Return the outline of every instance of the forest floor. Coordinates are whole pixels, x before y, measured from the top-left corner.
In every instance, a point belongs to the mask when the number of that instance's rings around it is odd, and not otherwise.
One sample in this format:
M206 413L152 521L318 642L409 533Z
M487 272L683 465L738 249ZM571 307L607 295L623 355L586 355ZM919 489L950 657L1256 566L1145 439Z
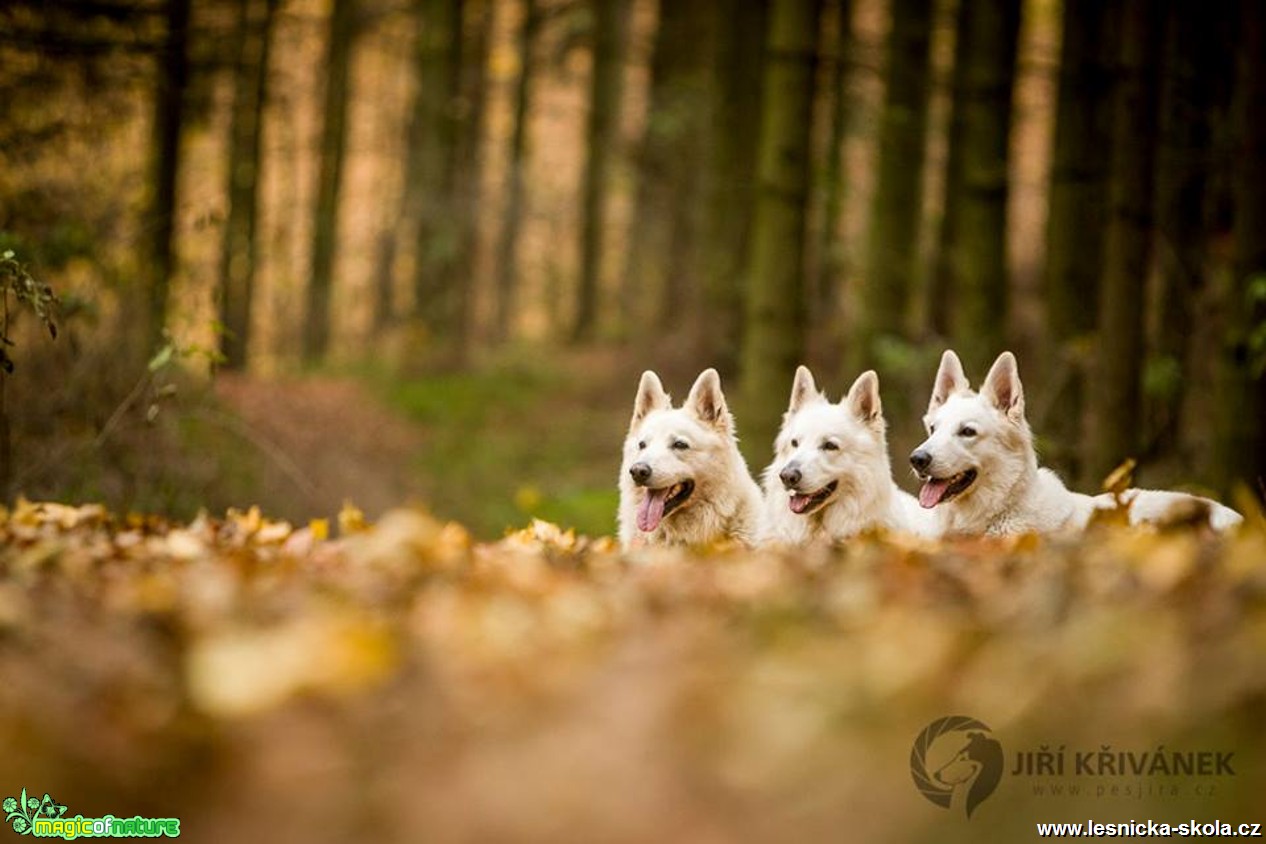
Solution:
M1238 536L1222 538L1180 529L1156 533L1104 525L1076 543L1020 539L943 542L864 537L839 548L617 552L611 539L587 540L540 521L495 543L473 543L465 530L415 509L392 509L371 525L348 512L335 528L274 522L254 511L176 521L59 504L22 502L0 515L0 783L6 822L22 833L34 814L179 818L184 840L262 842L830 841L937 842L1031 840L1035 821L1262 822L1266 762L1266 522L1255 512ZM974 769L993 773L969 817L932 774Z
M615 486L622 443L637 376L616 348L559 354L505 355L462 372L403 377L370 369L269 379L227 375L216 377L216 396L241 419L260 458L256 462L257 501L268 512L294 520L333 515L349 499L371 516L405 502L421 503L439 516L463 522L479 537L493 539L539 516L596 536L614 532Z

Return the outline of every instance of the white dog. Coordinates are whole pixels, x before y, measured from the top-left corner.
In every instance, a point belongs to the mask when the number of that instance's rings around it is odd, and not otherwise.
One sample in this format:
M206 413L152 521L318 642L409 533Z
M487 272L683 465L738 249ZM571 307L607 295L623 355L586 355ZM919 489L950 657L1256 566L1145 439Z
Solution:
M708 368L698 376L683 407L675 409L656 374L647 370L642 376L624 449L620 478L619 537L625 549L640 543L699 544L730 538L749 546L754 544L758 527L760 495L737 446L733 420L725 401L717 371Z
M936 521L892 481L877 375L871 370L860 375L840 403L830 402L817 388L810 370L800 365L795 375L789 405L775 444L775 459L764 472L763 541L801 544L821 537L836 542L870 530L880 529L932 534Z
M1057 475L1048 469L1039 467L1024 409L1024 395L1013 353L1004 351L992 366L979 393L972 392L955 352L947 350L943 355L924 422L929 437L911 455L910 462L923 484L918 502L937 513L940 533L1008 535L1029 532L1048 533L1083 530L1096 510L1116 506L1111 495L1090 496L1069 491ZM1242 522L1240 514L1214 501L1180 493L1128 489L1121 498L1130 505L1130 523L1162 521L1179 506L1204 506L1210 526L1220 530Z

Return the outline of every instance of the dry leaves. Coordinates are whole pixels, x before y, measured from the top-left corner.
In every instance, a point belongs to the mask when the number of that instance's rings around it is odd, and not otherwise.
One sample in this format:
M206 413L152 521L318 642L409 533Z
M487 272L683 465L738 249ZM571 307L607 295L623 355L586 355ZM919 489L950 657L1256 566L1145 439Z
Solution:
M294 837L358 841L354 819L373 814L380 839L640 839L668 835L733 840L771 840L790 827L817 838L869 806L876 839L919 838L942 820L910 789L903 763L913 733L939 714L968 712L1015 741L1130 742L1214 734L1249 760L1266 752L1260 728L1266 689L1266 520L1253 512L1239 535L1223 538L1185 529L1151 532L1104 524L1082 540L967 540L942 543L870 536L844 546L775 551L643 549L624 555L610 538L588 538L539 520L489 545L419 509L393 510L372 524L350 503L336 521L297 526L268 519L255 508L180 524L149 516L109 514L100 507L21 501L0 517L0 734L10 770L66 800L139 798L156 775L172 782L166 802L200 816L189 836L276 840L244 821L280 804L322 810L290 820ZM1230 794L1259 792L1265 767L1247 765ZM658 813L638 810L648 799L669 807Z

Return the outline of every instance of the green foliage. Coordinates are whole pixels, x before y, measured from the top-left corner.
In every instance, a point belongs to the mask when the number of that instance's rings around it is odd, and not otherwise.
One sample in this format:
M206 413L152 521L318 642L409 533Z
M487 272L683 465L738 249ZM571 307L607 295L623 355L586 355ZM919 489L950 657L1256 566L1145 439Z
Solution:
M554 362L515 358L465 372L438 374L401 382L381 372L363 374L389 402L425 428L425 444L415 466L427 489L427 503L438 515L466 522L478 536L495 537L537 515L590 534L608 534L613 530L617 499L615 486L620 444L627 409L624 401L597 401L590 386L564 374Z
M54 339L57 335L57 328L53 318L57 303L57 299L51 287L36 280L24 265L17 260L12 249L0 253L0 306L4 310L0 320L0 368L7 374L11 374L14 368L13 361L8 357L7 347L14 344L8 334L10 320L9 303L9 293L13 294L18 304L27 307L44 324Z

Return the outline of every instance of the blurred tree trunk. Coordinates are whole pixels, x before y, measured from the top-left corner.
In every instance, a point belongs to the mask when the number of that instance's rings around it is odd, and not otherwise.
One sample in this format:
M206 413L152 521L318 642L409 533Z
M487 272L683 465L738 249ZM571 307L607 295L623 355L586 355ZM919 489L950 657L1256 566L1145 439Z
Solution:
M955 200L962 192L963 117L966 106L966 71L970 49L966 16L969 6L966 0L961 0L955 9L953 63L951 73L951 100L946 142L944 199L937 233L931 280L928 291L928 324L933 333L942 338L949 338L952 328L953 295L956 288L953 263L958 205Z
M175 213L177 184L181 160L180 144L185 112L184 96L189 76L188 38L189 32L190 0L167 0L164 9L166 31L158 57L152 133L152 151L149 205L146 216L152 233L144 273L148 281L148 307L146 333L150 352L162 341L170 295L170 281L175 269Z
M524 210L524 195L527 143L535 63L534 58L535 46L541 22L541 11L536 0L522 0L522 20L517 43L519 73L515 89L513 113L514 125L511 138L506 190L507 198L497 250L497 275L494 320L494 335L500 342L510 338L517 308L518 268L518 245Z
M1107 188L1107 149L1111 139L1111 88L1116 42L1110 4L1097 0L1065 0L1062 19L1063 30L1050 178L1045 283L1049 331L1055 354L1045 380L1053 394L1049 406L1059 409L1040 421L1042 428L1051 432L1056 462L1076 472L1081 449L1077 448L1089 348L1095 327L1103 253Z
M599 313L602 262L605 246L605 216L608 197L613 186L612 174L618 142L619 116L623 94L623 80L630 2L626 0L590 0L594 15L592 38L592 55L590 105L586 129L586 160L582 190L582 220L580 270L575 321L572 330L573 341L592 340L596 332Z
M324 67L326 72L316 205L314 213L311 259L303 337L303 360L308 365L320 363L328 352L331 323L330 307L334 266L338 236L338 215L346 146L350 58L356 29L355 12L356 0L334 0L327 26L327 41Z
M848 185L844 164L845 146L854 99L851 94L851 75L853 59L853 0L836 0L834 7L837 28L829 95L831 105L829 133L822 176L823 185L822 226L820 236L818 277L816 281L817 300L813 312L819 313L828 332L838 320L838 307L847 263L846 246L840 230Z
M1225 45L1216 17L1192 0L1174 0L1169 4L1166 27L1162 112L1156 176L1157 206L1157 243L1160 287L1155 301L1158 314L1153 364L1163 378L1155 379L1159 392L1154 436L1172 442L1179 421L1188 375L1188 344L1199 298L1205 284L1209 232L1206 223L1206 189L1212 169L1212 120Z
M638 334L638 324L653 321L658 332L678 326L684 314L697 312L697 270L694 259L698 239L700 176L707 131L706 96L709 32L709 0L661 0L650 74L650 102L637 162L638 185L621 288L621 315L626 333ZM657 301L657 309L648 309L646 305Z
M1109 187L1109 212L1099 304L1097 349L1088 388L1088 458L1083 480L1094 484L1122 460L1133 455L1139 443L1141 379L1145 351L1143 328L1146 282L1150 270L1152 253L1155 143L1158 127L1158 89L1162 20L1158 6L1146 0L1125 0L1122 6L1119 82L1114 98Z
M770 398L786 394L789 375L802 360L804 347L805 305L805 244L818 24L822 0L774 0L771 7L762 95L762 115L758 145L757 191L752 226L741 377L746 437L751 456L764 456L777 428L783 404Z
M869 226L863 313L857 323L858 331L853 369L875 365L876 344L884 338L907 337L908 302L918 274L918 243L922 210L924 157L929 94L931 29L933 17L933 0L892 0L885 75L885 99L880 119L878 173Z
M1005 347L1009 294L1007 254L1007 213L1011 119L1022 0L962 0L967 6L962 18L968 48L963 71L960 178L956 193L948 198L955 216L951 255L954 306L951 321L953 342L969 372L982 370Z
M223 366L230 370L243 370L246 366L249 342L257 249L256 230L263 112L266 104L271 34L277 0L238 0L237 46L228 158L228 210L222 239L219 273L219 317L223 332L220 338L220 350L224 357Z
M1266 8L1254 0L1241 0L1236 109L1240 137L1235 156L1234 280L1229 309L1230 320L1221 357L1219 380L1219 480L1223 492L1230 492L1236 483L1247 483L1259 496L1266 497L1266 434L1262 431L1266 414L1266 191L1266 112L1261 105L1266 101Z
M713 7L716 15L717 48L714 53L711 114L714 128L711 147L705 162L708 207L705 228L705 298L711 329L705 333L705 355L724 375L737 370L743 314L742 275L747 264L755 186L757 143L761 122L762 98L756 94L762 85L768 0L718 0Z
M461 136L461 0L413 0L418 29L415 57L417 81L411 109L404 198L405 216L413 228L415 239L413 277L415 317L432 338L442 336L449 313L445 284L452 276L451 267L458 248L459 227L451 203L454 193L458 157L457 145Z
M466 361L474 328L474 309L476 289L475 263L480 231L480 200L484 160L484 139L487 117L487 71L491 46L492 0L465 0L462 4L462 44L459 60L461 80L454 181L453 209L458 219L456 251L443 279L445 304L443 325L458 362Z

